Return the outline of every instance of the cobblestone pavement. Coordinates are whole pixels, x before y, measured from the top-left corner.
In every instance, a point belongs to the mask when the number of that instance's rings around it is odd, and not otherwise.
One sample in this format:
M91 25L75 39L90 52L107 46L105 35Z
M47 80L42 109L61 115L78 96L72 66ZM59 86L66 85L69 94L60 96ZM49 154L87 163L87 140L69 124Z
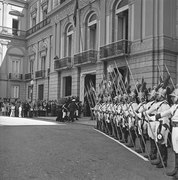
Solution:
M165 175L163 169L158 169L123 146L111 138L99 132L93 128L94 121L87 119L81 119L72 123L66 123L56 122L54 117L53 119L43 119L43 117L39 119L18 118L4 117L0 116L0 180L79 180L159 180L168 180L172 179Z

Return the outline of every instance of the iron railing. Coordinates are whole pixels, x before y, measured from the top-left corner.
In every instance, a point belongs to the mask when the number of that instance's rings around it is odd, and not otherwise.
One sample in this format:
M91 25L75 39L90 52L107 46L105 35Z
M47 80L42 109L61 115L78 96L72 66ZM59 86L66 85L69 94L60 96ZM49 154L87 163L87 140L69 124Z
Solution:
M45 70L39 70L41 71L36 71L35 74L35 78L44 78L45 76Z
M82 52L78 54L74 55L74 65L78 65L79 66L85 64L92 63L96 63L97 59L97 57L98 51L96 50L89 50Z
M26 37L26 31L20 30L13 28L6 27L2 26L0 26L0 34L3 35L13 36Z
M25 74L25 80L31 80L32 78L32 73L29 73Z
M36 32L49 24L50 24L50 20L51 19L47 18L45 19L31 28L28 30L27 31L27 36L28 36Z
M15 73L9 73L9 79L12 80L23 80L23 74Z
M116 56L124 54L129 54L130 52L130 50L131 42L127 40L119 40L121 41L114 42L110 44L100 47L100 59L109 57L114 56Z
M57 70L71 68L72 66L72 64L71 57L66 57L64 58L58 59L54 61L54 69Z

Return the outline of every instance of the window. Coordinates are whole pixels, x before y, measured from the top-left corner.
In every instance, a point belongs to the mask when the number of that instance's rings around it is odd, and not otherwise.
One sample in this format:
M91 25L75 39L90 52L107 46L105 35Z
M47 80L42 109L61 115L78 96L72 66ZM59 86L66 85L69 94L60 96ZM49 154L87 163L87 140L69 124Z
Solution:
M128 39L128 10L127 10L125 11L124 11L118 14L117 17L117 30L118 28L117 35L117 40L126 39Z
M95 24L91 26L90 27L90 49L96 49L96 24Z
M64 56L66 56L70 57L72 54L72 45L73 43L72 42L74 30L73 32L73 26L71 25L69 25L66 30L65 41L64 43L66 48L64 48Z
M64 96L71 96L72 88L71 90L72 86L72 77L70 76L68 76L64 78Z
M41 70L45 70L46 66L46 56L42 56L41 59Z
M33 17L32 20L32 27L36 25L36 17Z
M44 9L43 12L43 20L47 18L47 9Z
M88 19L86 30L85 43L85 48L86 50L91 49L95 49L97 48L96 44L97 40L97 17L95 13L94 13L90 15Z
M11 97L14 98L19 98L19 86L12 86L12 92Z
M116 29L115 27L116 31L115 30L116 34L116 39L114 40L123 40L121 39L127 40L128 38L128 13L129 15L128 10L128 0L124 0L122 1L118 4L118 5L116 9Z
M14 29L18 29L18 27L19 21L15 19L13 19L12 22L12 28Z
M34 61L32 60L30 60L30 73L33 73L33 69Z
M12 29L13 33L12 31L13 35L19 35L17 34L18 30L19 22L17 19L12 19Z
M21 73L20 72L20 60L12 60L12 73L17 74Z

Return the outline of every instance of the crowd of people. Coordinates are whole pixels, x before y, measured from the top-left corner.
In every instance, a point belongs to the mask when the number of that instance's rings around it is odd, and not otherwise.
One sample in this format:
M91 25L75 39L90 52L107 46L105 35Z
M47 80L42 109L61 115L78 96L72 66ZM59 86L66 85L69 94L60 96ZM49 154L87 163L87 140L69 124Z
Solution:
M168 163L168 148L172 147L175 153L175 167L173 171L167 173L167 175L172 176L178 178L178 109L178 86L175 87L174 91L170 90L172 89L169 83L170 79L170 76L163 81L162 81L157 85L152 88L147 88L146 83L143 79L142 83L137 83L132 91L130 86L124 89L121 85L118 89L118 93L114 96L111 92L100 93L97 97L97 102L94 108L92 108L94 116L97 122L97 129L113 137L130 148L134 148L137 153L144 153L145 158L149 159L152 165L156 165L157 168L163 168L166 170ZM148 146L148 141L149 143L149 149Z
M69 97L63 99L59 101L55 100L51 100L47 101L48 100L42 100L26 101L28 100L23 101L18 99L13 100L13 101L9 99L0 99L0 112L2 116L19 117L28 117L33 118L31 117L46 116L57 116L56 121L63 121L61 122L68 121L73 121L79 117L80 117L83 110L81 102L78 97Z

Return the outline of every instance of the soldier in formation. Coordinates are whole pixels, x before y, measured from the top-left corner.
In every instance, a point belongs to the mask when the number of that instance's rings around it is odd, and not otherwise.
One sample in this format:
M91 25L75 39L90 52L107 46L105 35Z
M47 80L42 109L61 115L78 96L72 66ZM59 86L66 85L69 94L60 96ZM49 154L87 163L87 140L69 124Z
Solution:
M171 172L166 175L178 177L178 145L177 141L178 129L178 104L178 85L175 90L171 93L169 85L170 76L161 82L156 86L152 88L147 88L144 80L140 83L136 84L132 91L128 88L123 91L119 91L114 97L109 93L100 93L97 99L96 104L94 108L92 108L97 124L96 128L101 131L107 134L116 139L130 148L134 148L137 153L143 153L144 157L148 158L152 164L159 168L167 168L168 158L168 144L172 145L175 153L175 169ZM172 132L172 136L171 143L168 137ZM168 98L172 97L173 101ZM148 141L150 146L147 146ZM173 127L171 130L171 126Z

